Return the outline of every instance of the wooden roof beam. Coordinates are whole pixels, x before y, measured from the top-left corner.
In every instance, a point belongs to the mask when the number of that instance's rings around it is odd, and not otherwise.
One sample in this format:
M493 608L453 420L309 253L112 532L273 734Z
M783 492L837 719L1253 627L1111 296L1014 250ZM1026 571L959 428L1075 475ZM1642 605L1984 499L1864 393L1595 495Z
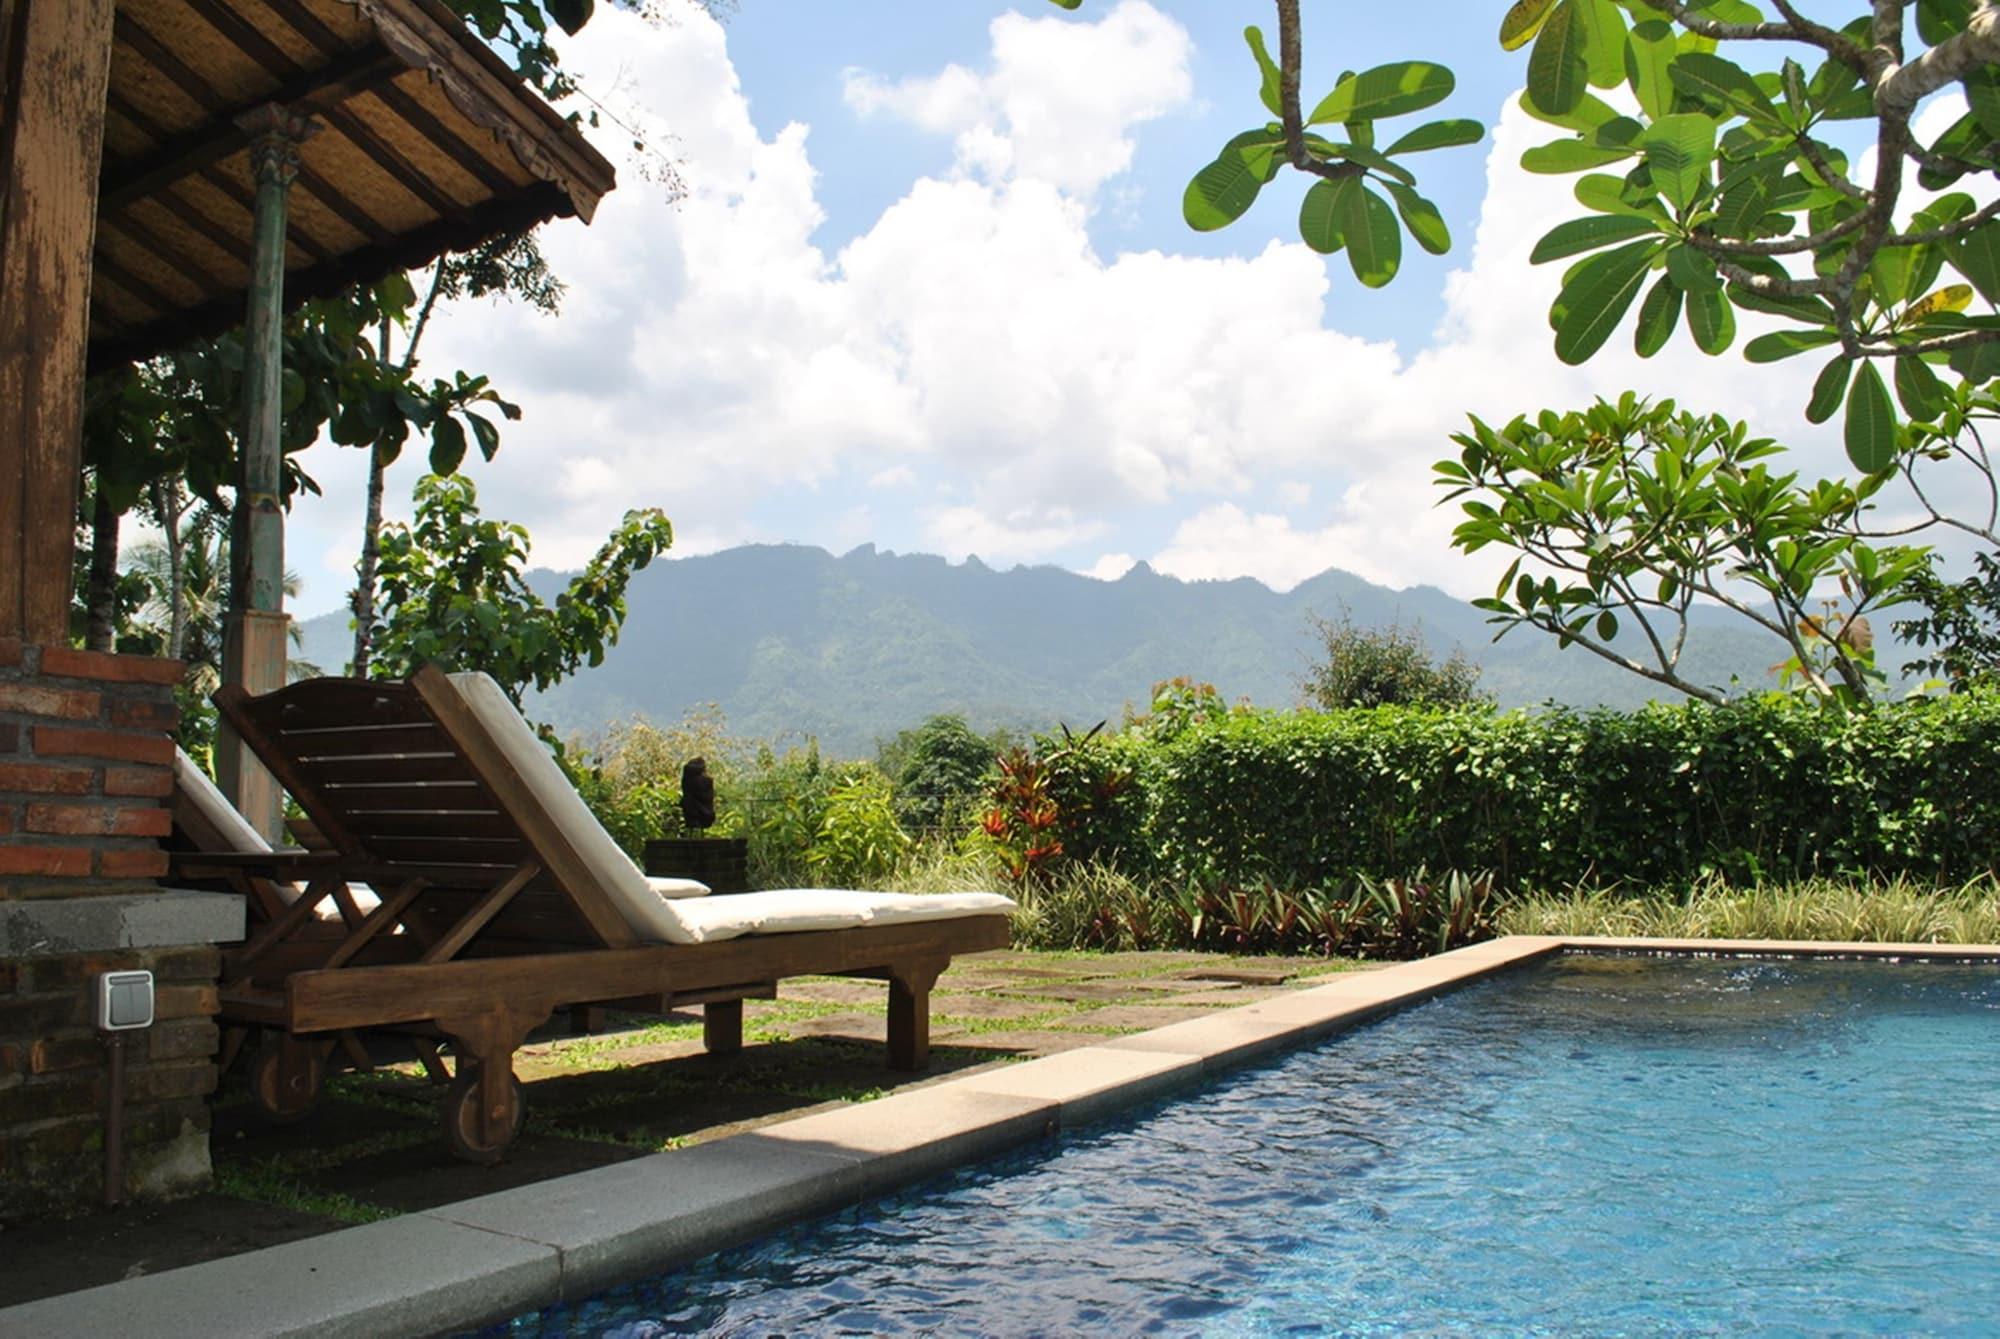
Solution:
M174 186L163 186L149 198L248 266L251 252L247 235L232 235L214 220L179 196ZM250 192L210 163L190 173L237 205L247 217L254 215L254 202ZM107 96L107 108L143 134L161 144L168 138L158 124L112 89ZM303 233L295 232L289 240L319 263L329 260L333 253Z
M210 167L246 147L249 139L235 123L237 117L274 102L304 115L317 115L357 94L383 86L406 68L396 56L380 48L361 48L308 75L284 85L241 106L215 111L209 121L144 153L106 167L100 182L100 209L107 215L192 174Z

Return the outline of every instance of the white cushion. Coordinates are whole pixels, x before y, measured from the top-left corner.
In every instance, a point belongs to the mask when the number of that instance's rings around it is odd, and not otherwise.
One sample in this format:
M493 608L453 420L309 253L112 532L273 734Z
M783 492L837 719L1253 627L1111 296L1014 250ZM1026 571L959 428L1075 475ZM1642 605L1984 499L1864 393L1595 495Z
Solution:
M839 929L1009 913L1017 905L1009 898L993 893L965 893L922 895L836 889L786 889L752 893L712 896L698 901L663 904L662 937L673 943L715 942L748 935Z
M921 895L825 889L792 889L708 897L707 887L691 880L648 879L603 829L547 749L495 681L481 672L451 674L448 678L547 813L565 830L592 878L641 938L654 942L693 944L726 940L746 935L833 929L1006 913L1016 906L1011 899L992 893Z
M184 751L176 747L173 765L175 783L182 795L221 836L229 852L241 854L263 854L273 849L263 836L237 811L206 774Z
M707 896L712 891L707 884L688 878L648 875L647 882L650 890L659 897L669 899L693 898Z
M638 867L601 826L562 771L549 750L492 678L481 672L450 674L449 679L544 809L565 832L594 881L629 918L659 899Z

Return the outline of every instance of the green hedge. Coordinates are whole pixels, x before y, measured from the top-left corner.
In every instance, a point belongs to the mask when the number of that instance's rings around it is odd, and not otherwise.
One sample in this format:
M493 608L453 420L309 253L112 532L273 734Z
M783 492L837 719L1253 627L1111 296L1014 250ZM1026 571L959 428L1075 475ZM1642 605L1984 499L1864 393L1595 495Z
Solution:
M1127 735L1103 741L1069 765L1075 773L1131 773L1131 784L1083 823L1073 843L1139 876L1211 885L1263 881L1294 887L1429 868L1491 869L1504 887L1562 888L1579 882L1675 884L1713 873L1744 881L1849 872L1960 880L1994 870L2000 859L2000 693L1909 701L1847 716L1777 695L1719 707L1655 705L1634 713L1553 711L1507 714L1391 708L1320 713L1236 713L1163 740Z

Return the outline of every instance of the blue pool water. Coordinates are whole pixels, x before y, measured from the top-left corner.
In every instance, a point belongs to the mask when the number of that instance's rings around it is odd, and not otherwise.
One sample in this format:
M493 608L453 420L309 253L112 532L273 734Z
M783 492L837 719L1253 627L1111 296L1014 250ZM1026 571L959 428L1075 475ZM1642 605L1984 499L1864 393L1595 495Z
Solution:
M2000 1331L2000 971L1983 966L1567 957L1461 991L1173 1102L593 1299L520 1319L497 1333L610 1336L901 1333L1006 1334L1803 1333L1992 1334Z

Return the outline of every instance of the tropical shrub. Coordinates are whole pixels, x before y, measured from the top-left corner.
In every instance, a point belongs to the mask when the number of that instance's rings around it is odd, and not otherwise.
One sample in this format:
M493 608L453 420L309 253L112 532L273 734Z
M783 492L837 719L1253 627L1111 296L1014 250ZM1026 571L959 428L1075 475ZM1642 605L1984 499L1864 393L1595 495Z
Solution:
M1841 715L1778 695L1719 706L1655 704L1635 713L1552 711L1535 715L1409 710L1234 716L1166 743L1135 774L1145 788L1145 840L1137 846L1155 878L1210 886L1267 880L1293 888L1430 867L1491 869L1503 889L1601 882L1680 885L1713 873L1748 880L1853 871L1958 880L2000 865L2000 694L1970 693Z
M914 731L907 732L882 750L882 770L894 779L898 816L908 825L919 828L943 827L971 816L995 772L998 749L994 740L975 733L960 715L942 714L930 717Z
M1322 645L1321 657L1309 668L1301 686L1308 705L1324 710L1385 705L1453 707L1488 704L1491 700L1477 689L1481 669L1456 648L1442 663L1435 661L1420 634L1394 623L1383 629L1358 628L1345 613L1335 619L1311 618L1311 624Z
M819 826L805 854L805 862L815 875L815 883L832 886L867 886L888 876L913 844L897 821L891 783L869 764L858 764L827 792Z

